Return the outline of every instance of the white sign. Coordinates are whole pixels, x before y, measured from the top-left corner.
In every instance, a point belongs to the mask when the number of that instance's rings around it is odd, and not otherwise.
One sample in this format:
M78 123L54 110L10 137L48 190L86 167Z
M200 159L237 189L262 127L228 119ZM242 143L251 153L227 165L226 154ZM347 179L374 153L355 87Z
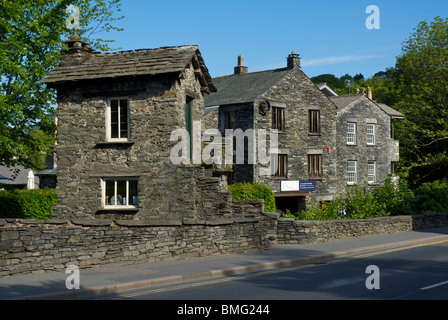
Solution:
M282 192L293 191L299 191L299 181L281 181L281 190Z

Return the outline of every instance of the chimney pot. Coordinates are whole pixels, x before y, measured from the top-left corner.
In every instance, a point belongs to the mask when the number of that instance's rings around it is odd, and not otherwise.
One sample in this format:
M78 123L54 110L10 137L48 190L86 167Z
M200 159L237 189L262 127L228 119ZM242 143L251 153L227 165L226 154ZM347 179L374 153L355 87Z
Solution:
M372 91L370 87L368 87L367 90L368 94L368 98L371 100L373 100L373 98Z
M244 66L244 58L241 54L239 57L238 55L238 66L234 68L234 74L243 74L248 73L248 67Z

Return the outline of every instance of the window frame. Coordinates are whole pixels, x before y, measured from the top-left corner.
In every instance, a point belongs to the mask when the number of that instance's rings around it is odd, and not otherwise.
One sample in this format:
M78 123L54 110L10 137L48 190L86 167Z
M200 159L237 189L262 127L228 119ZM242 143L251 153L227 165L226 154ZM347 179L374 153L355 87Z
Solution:
M357 143L357 139L356 135L357 131L357 123L355 122L347 122L347 139L346 144L349 145L356 145ZM350 124L351 125L353 125L353 132L351 132Z
M376 125L373 123L367 123L366 126L366 135L367 145L375 145L376 143ZM369 128L370 126L372 128L370 134L369 131L370 131ZM370 140L369 138L370 136Z
M308 177L311 179L322 179L323 177L323 163L322 154L308 154L307 159L308 157ZM316 173L317 170L317 175Z
M377 179L376 174L376 161L368 161L367 167L368 183L369 184L375 184ZM373 180L371 180L371 177L373 177ZM373 174L370 173L373 171ZM372 165L373 167L373 168L371 167Z
M130 101L128 97L111 97L107 99L106 112L106 141L111 142L130 142L131 131L130 110ZM121 138L121 128L120 113L121 111L120 104L122 100L126 100L127 104L127 116L126 114L127 120L127 138ZM118 100L118 138L112 138L112 107L111 105L113 100Z
M288 155L286 154L272 154L271 163L271 177L274 178L287 178L287 174L288 170L287 169L288 159ZM274 168L278 168L276 172L272 172Z
M285 109L284 107L274 106L272 108L272 129L276 129L280 132L284 132L285 130ZM280 114L280 118L279 116Z
M308 130L309 134L320 134L321 132L320 119L320 110L315 109L311 109L309 110L308 111Z
M347 185L356 185L357 183L357 161L355 160L348 160L347 163ZM352 171L349 169L353 168L354 170Z
M101 178L102 200L102 207L105 209L114 209L118 210L123 209L134 209L139 208L139 179L136 177L109 177L105 178ZM122 182L126 182L126 192L125 196L126 200L126 204L122 205L117 205L118 193L118 182ZM114 190L115 204L107 204L107 183L114 181ZM130 197L129 195L130 189L130 185L129 187L130 182L136 182L136 190L137 204L129 204Z

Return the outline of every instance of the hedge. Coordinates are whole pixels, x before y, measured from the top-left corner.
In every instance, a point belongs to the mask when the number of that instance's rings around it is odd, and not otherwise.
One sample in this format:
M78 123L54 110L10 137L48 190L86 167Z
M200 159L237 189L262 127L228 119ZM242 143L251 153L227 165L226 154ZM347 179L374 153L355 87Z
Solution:
M57 200L56 190L52 189L41 189L39 190L20 190L0 191L0 218L9 218L32 219L52 219L52 206Z
M232 200L245 200L264 199L265 202L264 209L265 212L276 212L276 208L274 194L270 188L266 186L256 183L236 183L228 186L228 190L232 193Z

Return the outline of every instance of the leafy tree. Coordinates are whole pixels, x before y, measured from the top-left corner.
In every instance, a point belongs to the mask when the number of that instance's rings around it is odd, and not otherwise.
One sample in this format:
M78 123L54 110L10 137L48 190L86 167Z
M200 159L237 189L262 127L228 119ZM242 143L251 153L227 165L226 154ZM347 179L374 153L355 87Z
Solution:
M394 76L398 102L393 106L405 115L405 120L398 123L397 130L402 145L402 163L411 183L417 185L429 181L434 181L448 174L448 18L444 19L437 17L430 23L422 21L407 40L403 43L401 56L397 57L396 70Z
M338 78L335 75L331 74L324 74L311 78L312 81L317 84L318 83L326 83L329 87L333 89L333 90L340 87L340 82Z
M356 74L353 79L356 81L358 81L364 79L364 76L360 73L358 74Z
M37 153L48 151L48 139L43 139L41 134L54 137L55 126L52 120L56 101L55 91L49 89L39 82L51 69L59 64L61 49L64 45L63 41L69 37L70 33L76 32L83 40L88 40L92 47L102 51L110 49L108 45L112 41L92 37L99 32L107 32L113 30L122 30L112 25L115 21L121 19L113 16L114 11L120 11L119 0L0 0L0 165L12 165L19 164L36 169L35 161L31 160ZM65 10L69 5L77 5L80 10L80 25L78 30L67 30L66 22L68 15ZM35 130L40 130L40 134L34 134Z

